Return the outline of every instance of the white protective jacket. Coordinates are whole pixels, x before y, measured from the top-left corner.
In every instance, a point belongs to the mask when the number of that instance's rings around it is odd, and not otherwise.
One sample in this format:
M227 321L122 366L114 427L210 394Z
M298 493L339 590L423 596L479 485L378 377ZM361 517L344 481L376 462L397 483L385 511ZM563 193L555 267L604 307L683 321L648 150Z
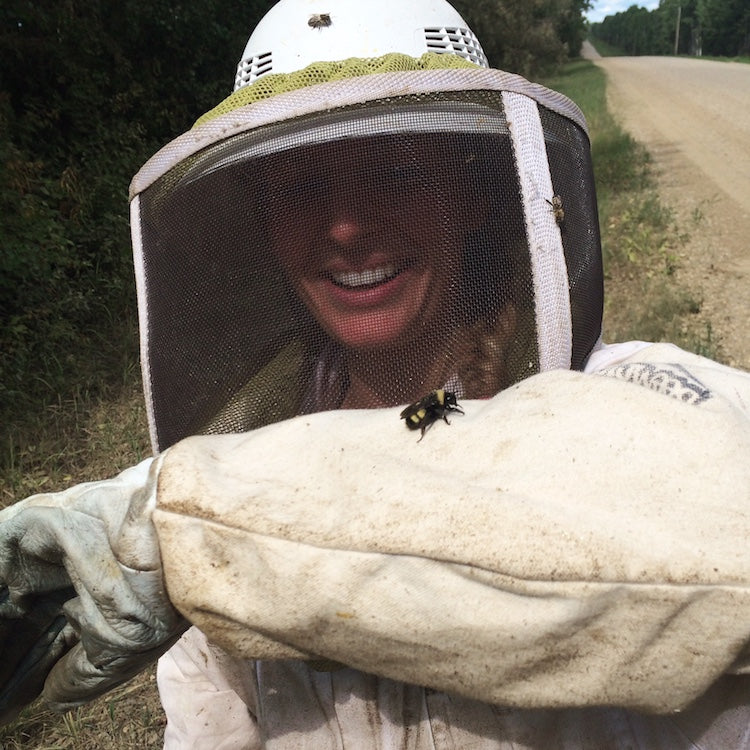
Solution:
M467 414L434 426L421 442L403 427L396 410L340 411L297 418L246 434L190 438L167 451L160 470L156 524L170 599L195 624L160 662L158 681L168 720L164 746L169 750L432 749L648 748L722 750L750 748L750 677L743 677L750 637L750 376L667 345L630 344L602 348L591 357L587 373L557 371L536 375L483 402L461 402Z

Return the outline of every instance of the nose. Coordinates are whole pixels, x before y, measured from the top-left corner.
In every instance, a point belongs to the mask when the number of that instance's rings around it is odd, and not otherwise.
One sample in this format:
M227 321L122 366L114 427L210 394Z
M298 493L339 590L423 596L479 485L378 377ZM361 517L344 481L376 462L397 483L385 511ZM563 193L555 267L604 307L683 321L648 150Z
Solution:
M338 245L345 246L349 246L356 242L363 232L362 222L351 214L334 216L332 219L328 229L329 238Z
M359 245L365 237L376 231L384 217L379 196L367 179L342 177L336 183L332 192L329 196L328 210L326 212L326 230L329 240L340 247L350 249Z

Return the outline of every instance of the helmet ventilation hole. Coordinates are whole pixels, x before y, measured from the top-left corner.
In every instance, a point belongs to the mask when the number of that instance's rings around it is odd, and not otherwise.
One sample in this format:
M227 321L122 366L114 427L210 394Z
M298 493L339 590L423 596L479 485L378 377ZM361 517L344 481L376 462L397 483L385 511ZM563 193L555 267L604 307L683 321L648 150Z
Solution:
M489 67L486 57L476 36L468 28L447 27L437 28L424 28L426 46L428 51L440 53L452 53L483 67Z
M269 51L241 61L237 69L234 90L249 84L261 76L272 71L273 65L272 53Z

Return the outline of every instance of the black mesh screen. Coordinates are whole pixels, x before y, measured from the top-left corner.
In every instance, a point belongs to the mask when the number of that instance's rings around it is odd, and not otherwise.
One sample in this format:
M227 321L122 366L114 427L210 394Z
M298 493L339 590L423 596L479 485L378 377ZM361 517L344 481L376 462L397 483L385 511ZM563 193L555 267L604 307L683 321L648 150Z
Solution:
M595 191L588 138L575 124L544 108L540 108L542 124L545 131L548 157L554 191L559 198L563 216L559 223L568 271L573 332L572 369L582 369L600 335L603 310L603 275L600 236Z
M420 112L418 127L373 136L364 121L360 133L347 110L328 118L327 136L310 145L303 122L296 137L283 124L252 132L253 143L266 143L284 134L283 148L264 155L235 142L218 144L182 163L141 194L141 219L149 353L144 368L150 387L159 451L191 433L247 430L302 413L328 409L393 406L413 401L436 387L447 386L465 398L486 398L538 369L534 303L523 210L507 129L468 126L465 113L453 133L443 126L430 133L421 108L425 96L372 104L387 117L388 110ZM571 158L564 145L586 136L554 114L545 123L561 146L554 154L553 182L565 205L563 234L571 272L577 333L574 351L579 365L591 348L597 310L584 310L599 248L595 222L575 205L590 178L586 154ZM496 114L502 111L498 92L473 92L462 99ZM336 128L337 115L347 127Z

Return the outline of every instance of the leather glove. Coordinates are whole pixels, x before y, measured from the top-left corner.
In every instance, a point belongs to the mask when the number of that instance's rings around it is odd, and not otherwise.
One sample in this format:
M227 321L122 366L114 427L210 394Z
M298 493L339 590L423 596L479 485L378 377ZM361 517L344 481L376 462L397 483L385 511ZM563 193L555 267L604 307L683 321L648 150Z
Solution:
M112 479L79 485L60 493L35 495L0 512L0 723L8 722L40 694L53 710L63 711L91 700L133 677L163 654L188 626L171 604L166 593L157 538L151 519L155 501L159 459L146 461Z

